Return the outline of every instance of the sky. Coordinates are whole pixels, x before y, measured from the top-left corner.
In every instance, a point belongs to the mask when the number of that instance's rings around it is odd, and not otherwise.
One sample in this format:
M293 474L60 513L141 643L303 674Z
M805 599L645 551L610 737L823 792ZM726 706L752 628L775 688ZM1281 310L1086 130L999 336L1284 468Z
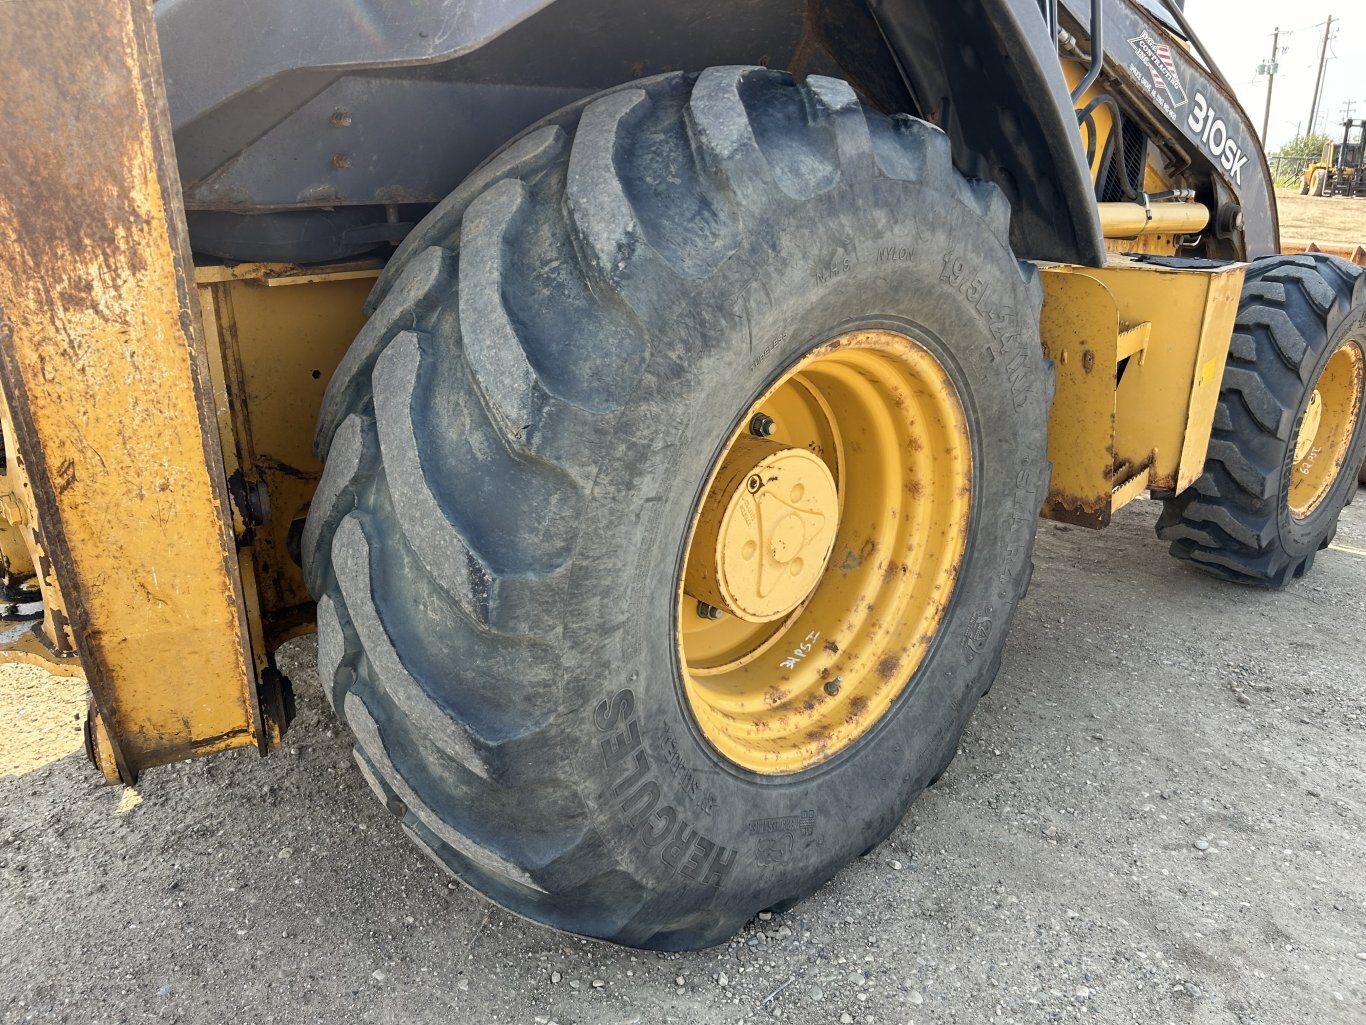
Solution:
M1275 79L1266 149L1273 154L1279 146L1307 129L1325 20L1332 14L1334 20L1318 120L1319 130L1336 140L1341 138L1344 103L1354 102L1353 118L1366 118L1366 5L1359 0L1299 0L1293 3L1271 0L1187 0L1185 11L1193 27L1232 86L1257 129L1261 131L1266 101L1267 78L1256 74L1258 65L1270 57L1274 28L1281 27L1279 69Z

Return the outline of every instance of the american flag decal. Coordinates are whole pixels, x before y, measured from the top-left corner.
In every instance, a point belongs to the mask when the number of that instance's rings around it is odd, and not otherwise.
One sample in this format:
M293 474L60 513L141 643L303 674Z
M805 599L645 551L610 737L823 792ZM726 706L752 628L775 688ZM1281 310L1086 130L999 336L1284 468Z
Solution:
M1182 84L1179 68L1171 45L1159 41L1145 31L1139 37L1128 40L1142 67L1130 65L1130 72L1144 89L1148 89L1153 97L1171 105L1172 109L1183 106L1187 103L1188 97ZM1147 79L1151 79L1151 88L1147 84Z

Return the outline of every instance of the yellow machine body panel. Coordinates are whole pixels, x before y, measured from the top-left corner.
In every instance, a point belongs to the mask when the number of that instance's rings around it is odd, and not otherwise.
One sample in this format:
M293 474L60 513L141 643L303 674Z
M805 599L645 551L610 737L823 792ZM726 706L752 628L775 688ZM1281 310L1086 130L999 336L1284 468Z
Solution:
M1184 489L1202 472L1245 268L1238 264L1180 269L1116 257L1104 268L1044 267L1045 300L1041 328L1045 352L1055 362L1057 389L1050 421L1049 454L1054 466L1051 491L1043 512L1050 518L1092 527L1107 526L1113 511L1150 489L1172 492Z
M196 754L260 743L265 736L249 661L247 613L237 569L217 430L208 393L208 361L189 285L188 247L164 108L163 86L149 10L120 0L96 0L84 5L19 5L6 19L16 30L0 35L0 60L8 70L5 105L14 130L0 150L0 242L8 262L0 283L0 370L13 436L45 551L61 589L43 597L67 622L93 695L95 730L108 729L109 778L133 778L139 768ZM80 70L62 77L50 74L53 66Z
M268 653L290 638L313 628L314 607L290 542L298 535L322 469L312 450L313 433L325 389L334 369L364 322L362 306L379 272L378 263L346 263L316 269L278 264L197 267L197 291L210 355L214 397L244 582L258 593L261 623L254 644L263 671Z

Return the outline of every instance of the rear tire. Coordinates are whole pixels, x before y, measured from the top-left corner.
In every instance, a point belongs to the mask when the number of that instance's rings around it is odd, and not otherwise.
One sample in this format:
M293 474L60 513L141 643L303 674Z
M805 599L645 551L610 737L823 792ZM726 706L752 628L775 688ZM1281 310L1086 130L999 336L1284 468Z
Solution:
M1343 260L1320 254L1267 257L1254 263L1247 273L1203 475L1187 490L1166 502L1157 527L1158 536L1171 542L1171 554L1226 580L1278 589L1309 571L1317 552L1331 543L1341 510L1356 492L1356 474L1366 452L1366 402L1344 416L1351 430L1340 460L1311 509L1295 510L1296 451L1311 403L1330 359L1354 345L1359 353L1366 344L1366 273Z
M1008 249L1009 206L995 187L956 175L944 134L926 123L865 112L842 81L720 67L697 76L671 75L610 92L522 136L435 210L378 292L383 297L329 386L317 440L326 468L303 538L305 573L318 602L319 668L325 691L357 735L356 758L374 790L439 864L513 912L563 930L638 946L679 950L721 943L757 911L803 897L888 833L953 752L973 706L993 681L1013 611L1028 581L1037 511L1048 488L1045 436L1051 385L1038 337L1039 281ZM822 342L857 328L901 331L935 352L962 398L974 449L969 542L937 631L897 702L851 748L811 769L776 777L739 770L709 745L684 703L674 628L684 542L713 458L769 383ZM847 553L894 573L898 552Z
M1324 169L1318 169L1313 174L1309 191L1312 196L1319 197L1324 196L1328 178L1328 172Z

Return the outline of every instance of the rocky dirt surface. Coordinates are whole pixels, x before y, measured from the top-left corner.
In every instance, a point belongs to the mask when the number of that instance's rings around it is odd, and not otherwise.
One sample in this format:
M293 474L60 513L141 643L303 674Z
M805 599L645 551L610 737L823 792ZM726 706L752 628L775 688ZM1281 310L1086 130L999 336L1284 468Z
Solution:
M922 798L890 839L789 914L756 918L730 945L697 954L661 956L581 941L515 919L450 881L416 850L366 788L351 759L347 733L320 698L311 641L293 644L282 661L298 687L301 711L283 752L264 760L244 753L148 772L136 793L99 786L79 752L50 758L74 747L71 684L0 677L0 748L10 753L0 784L0 1022L406 1023L938 1023L943 1022L1364 1023L1366 1012L1366 500L1348 509L1335 548L1323 553L1312 577L1277 595L1222 585L1168 559L1151 533L1158 507L1139 502L1103 534L1041 524L1033 589L1021 609L998 683L979 709L945 782Z

